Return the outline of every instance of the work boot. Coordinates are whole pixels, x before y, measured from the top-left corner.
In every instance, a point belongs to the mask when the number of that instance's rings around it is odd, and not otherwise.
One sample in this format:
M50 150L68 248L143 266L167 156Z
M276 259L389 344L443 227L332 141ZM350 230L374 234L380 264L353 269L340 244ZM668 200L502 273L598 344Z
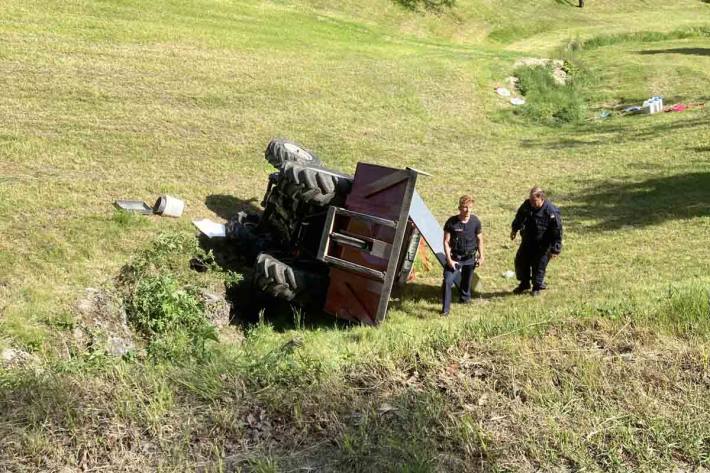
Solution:
M512 292L517 295L522 294L530 289L530 286L521 283L521 284L516 287Z

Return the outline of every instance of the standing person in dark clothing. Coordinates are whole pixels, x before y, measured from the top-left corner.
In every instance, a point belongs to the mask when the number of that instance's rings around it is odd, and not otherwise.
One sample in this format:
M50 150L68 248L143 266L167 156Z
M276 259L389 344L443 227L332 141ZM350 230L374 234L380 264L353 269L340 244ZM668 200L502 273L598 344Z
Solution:
M530 190L529 198L520 206L512 223L511 240L515 240L517 233L521 233L522 241L515 258L515 265L516 275L520 283L514 290L514 294L522 294L530 289L532 279L532 295L537 296L546 287L544 281L546 268L549 260L559 255L562 249L562 240L563 230L560 211L555 205L545 199L544 191L540 187L536 186Z
M461 279L459 287L459 302L468 303L471 299L471 284L475 267L484 261L483 250L483 240L480 220L471 212L473 204L473 198L465 194L459 200L459 214L449 218L444 225L444 250L447 263L444 270L442 289L443 306L441 314L448 315L450 307L455 276L457 270L461 269Z

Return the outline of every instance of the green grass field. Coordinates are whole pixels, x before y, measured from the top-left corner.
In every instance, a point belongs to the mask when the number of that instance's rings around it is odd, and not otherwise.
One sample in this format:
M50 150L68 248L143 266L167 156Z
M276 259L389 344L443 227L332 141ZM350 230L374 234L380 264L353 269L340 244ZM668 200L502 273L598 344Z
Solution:
M319 0L229 1L4 1L0 15L0 350L14 348L33 355L24 366L0 367L0 470L15 471L549 471L703 471L710 466L710 113L710 3L698 0L589 0L582 10L571 0L459 0L452 8L410 10L395 0L365 0L342 6ZM438 317L440 270L418 267L418 279L392 304L386 321L379 329L316 322L297 310L247 329L235 325L220 330L220 342L209 344L205 357L157 360L137 354L120 359L78 345L73 335L83 322L75 310L87 287L113 289L120 271L162 235L193 236L192 218L215 218L260 202L272 167L262 158L266 143L275 136L297 140L316 152L329 167L352 173L358 161L421 169L433 175L419 180L418 190L440 222L455 212L459 194L473 193L486 238L487 260L479 270L485 289L472 306L455 306L447 320ZM542 185L564 214L565 251L548 269L549 290L539 299L509 295L516 283L500 275L511 268L516 246L507 238L513 214L533 184ZM585 105L582 121L547 125L519 112L494 93L522 57L565 57L580 69L575 96ZM188 202L183 218L133 217L116 213L111 203L120 198L154 199L165 192ZM625 116L619 111L655 95L693 106L683 113ZM185 271L190 250L179 250L172 269L186 281L219 289L225 275Z

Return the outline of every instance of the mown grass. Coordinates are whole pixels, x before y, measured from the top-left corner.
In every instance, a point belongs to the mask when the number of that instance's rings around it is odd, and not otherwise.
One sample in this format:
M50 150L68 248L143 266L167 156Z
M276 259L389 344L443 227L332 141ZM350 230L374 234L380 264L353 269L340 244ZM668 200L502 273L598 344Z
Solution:
M596 119L596 112L639 103L652 94L672 102L705 103L710 82L706 36L673 36L675 31L703 31L708 5L701 2L614 2L598 0L582 11L560 2L460 2L443 13L410 12L393 3L371 1L342 6L320 2L67 2L5 2L0 24L0 347L23 348L37 358L28 368L0 369L0 465L9 471L104 467L115 471L184 469L274 471L310 466L322 471L525 471L563 466L575 470L664 470L708 465L708 230L710 223L707 110L698 106L684 113ZM454 211L457 195L473 191L488 243L483 297L444 320L437 317L439 271L423 269L391 309L385 324L377 329L339 326L307 319L290 325L271 325L269 320L248 329L226 328L206 358L174 364L138 356L119 361L101 352L66 350L78 320L74 307L86 287L111 287L120 271L166 230L191 237L190 218L220 217L258 203L271 170L261 155L271 136L288 136L315 150L329 166L352 173L357 160L435 171L418 183L420 192L440 220ZM518 118L492 92L522 55L555 56L576 38L588 45L575 52L595 79L581 91L590 110L579 123L556 129ZM567 223L564 254L549 268L550 289L541 300L508 296L513 284L500 275L511 267L515 246L506 239L512 214L533 183L545 186ZM110 206L116 198L153 199L164 192L187 200L185 218L127 217ZM188 251L175 252L169 273L183 283L223 284L222 276L187 272Z

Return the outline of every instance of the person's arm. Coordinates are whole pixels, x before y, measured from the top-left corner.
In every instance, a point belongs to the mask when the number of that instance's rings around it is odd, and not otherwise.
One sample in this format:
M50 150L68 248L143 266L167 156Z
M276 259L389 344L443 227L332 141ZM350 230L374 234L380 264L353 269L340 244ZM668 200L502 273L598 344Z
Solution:
M551 224L551 229L552 235L550 252L552 257L556 257L561 253L562 247L563 228L560 210L556 209L553 213L553 218Z
M447 264L451 269L455 269L455 264L451 257L450 239L451 235L450 232L445 229L444 234L444 238L443 242L444 246L444 250Z
M484 250L484 245L482 232L479 232L476 236L479 255L479 259L478 262L480 266L485 261Z
M519 208L513 221L511 227L512 227L511 232L511 240L514 240L518 232L521 230L525 220L526 212L525 213L526 202L524 202Z

